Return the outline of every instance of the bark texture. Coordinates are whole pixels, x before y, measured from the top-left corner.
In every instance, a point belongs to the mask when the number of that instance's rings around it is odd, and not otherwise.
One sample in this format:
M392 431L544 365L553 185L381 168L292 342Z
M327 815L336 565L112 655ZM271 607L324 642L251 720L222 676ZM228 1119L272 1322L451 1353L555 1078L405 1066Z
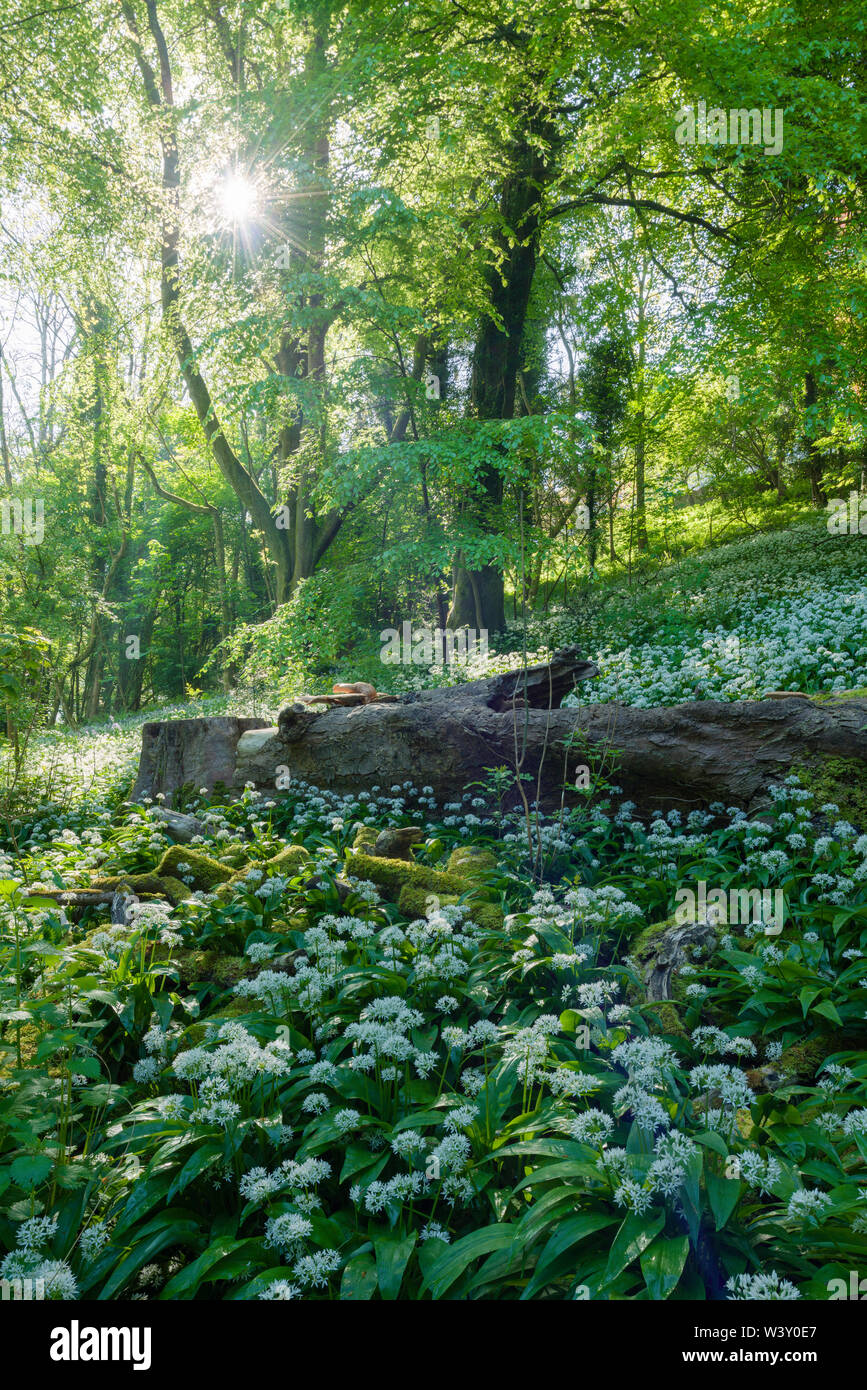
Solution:
M212 787L217 779L241 788L247 781L274 795L299 780L342 793L400 784L429 785L442 801L456 798L471 781L483 781L491 768L517 766L534 780L525 784L528 798L549 807L559 804L565 783L567 805L575 798L576 767L589 766L592 779L599 765L645 815L667 806L700 807L717 800L747 808L794 768L817 766L827 758L847 759L848 774L867 787L867 698L845 698L815 701L797 695L746 703L702 702L644 709L606 703L559 708L563 697L597 672L573 647L557 654L550 664L453 687L403 696L395 703L316 712L300 704L281 711L276 729L258 720L188 720L144 725L142 763L135 792L174 791L185 782Z
M149 722L142 727L142 749L137 779L132 794L133 800L163 792L169 800L185 784L212 791L218 781L233 787L238 740L245 731L267 727L264 720L222 716L204 718Z

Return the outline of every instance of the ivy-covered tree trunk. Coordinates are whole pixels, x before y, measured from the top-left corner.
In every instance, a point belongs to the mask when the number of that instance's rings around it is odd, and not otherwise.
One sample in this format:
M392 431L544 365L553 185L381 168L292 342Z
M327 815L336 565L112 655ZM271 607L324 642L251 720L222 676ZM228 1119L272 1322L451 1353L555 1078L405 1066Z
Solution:
M639 279L638 312L636 332L637 341L634 355L635 375L634 463L635 471L634 511L636 548L640 552L647 551L648 545L646 506L646 337L646 303L645 299L646 267L643 267Z
M482 318L472 358L470 391L472 415L480 421L508 420L514 417L517 378L521 363L525 324L538 254L541 196L553 168L548 150L552 136L540 111L531 109L517 115L510 172L504 177L499 204L500 226L486 272L489 308ZM501 566L495 562L472 566L459 554L454 563L452 603L447 622L451 628L466 626L497 632L505 629L504 578ZM503 532L503 472L495 456L482 472L476 489L465 498L464 513L477 535L495 537Z
M807 416L803 442L806 454L806 472L810 482L812 503L816 508L827 505L827 496L821 485L824 461L815 441L815 424L810 415L811 410L815 408L818 402L818 391L815 375L811 370L805 373L804 405Z

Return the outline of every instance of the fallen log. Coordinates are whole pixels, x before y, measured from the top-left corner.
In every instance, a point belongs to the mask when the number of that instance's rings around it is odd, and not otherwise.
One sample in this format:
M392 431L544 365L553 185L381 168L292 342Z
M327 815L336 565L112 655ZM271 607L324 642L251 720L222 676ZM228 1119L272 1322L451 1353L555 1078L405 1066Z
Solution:
M24 898L50 899L62 907L70 906L79 907L111 905L115 895L113 891L102 889L94 889L82 888L65 890L61 889L38 888L33 890L25 891Z
M795 696L747 703L700 701L669 707L640 708L608 703L561 707L561 701L597 672L573 647L555 654L550 663L456 686L409 694L392 704L371 702L360 707L319 712L298 704L281 711L276 729L251 721L236 733L233 779L236 789L250 782L273 798L299 780L341 793L404 785L429 786L440 801L454 800L471 783L484 782L495 767L529 774L524 793L547 808L577 800L576 770L587 767L591 783L600 770L647 814L666 807L699 808L718 800L743 807L759 802L767 787L795 769L819 771L829 760L844 761L847 780L867 788L867 698L810 698ZM205 785L206 732L197 728L187 762L182 731L169 738L163 731L172 725L144 726L142 760L154 788L170 793L187 780ZM158 786L153 779L153 743L173 747L173 763ZM177 721L177 725L223 723L212 721ZM221 731L225 766L227 735Z
M134 802L146 796L154 797L161 792L168 798L183 786L213 790L219 781L229 788L233 783L236 746L243 731L268 727L263 719L220 716L201 718L147 722L142 729L142 749L138 774L132 794Z

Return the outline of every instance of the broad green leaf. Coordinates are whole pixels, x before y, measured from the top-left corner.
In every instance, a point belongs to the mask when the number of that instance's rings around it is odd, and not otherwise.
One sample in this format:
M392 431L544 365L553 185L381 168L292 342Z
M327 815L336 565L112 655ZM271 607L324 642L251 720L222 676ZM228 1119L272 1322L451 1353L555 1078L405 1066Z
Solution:
M677 1285L684 1267L689 1251L689 1241L686 1235L674 1237L658 1237L642 1254L639 1262L649 1295L655 1301L664 1301Z
M210 1270L227 1256L247 1245L254 1249L259 1248L259 1242L221 1237L212 1244L188 1265L177 1273L166 1285L160 1294L160 1300L169 1300L177 1298L193 1298L202 1279Z
M644 1215L630 1214L626 1216L613 1242L603 1281L603 1286L611 1282L641 1254L661 1231L665 1223L665 1213L651 1211Z
M46 1154L20 1156L13 1160L10 1166L11 1176L16 1185L29 1191L41 1185L50 1175L54 1166L54 1160Z
M202 1173L219 1161L222 1156L222 1149L215 1146L206 1144L196 1150L184 1164L171 1183L166 1196L166 1201L170 1204L174 1198L186 1189L188 1185Z
M377 1270L376 1261L370 1250L362 1250L353 1256L344 1267L340 1289L340 1299L346 1301L368 1301L373 1297L377 1286Z
M475 1259L496 1250L505 1248L515 1240L515 1230L513 1226L497 1224L471 1233L453 1244L426 1275L423 1287L431 1292L435 1299L442 1297L445 1293Z
M713 1131L706 1131L694 1136L696 1142L712 1150L724 1158L728 1158L730 1147L720 1135Z
M826 1018L840 1028L844 1026L838 1011L834 1004L829 1000L824 1000L813 1008L812 1012L820 1015Z
M616 1224L617 1218L607 1216L603 1213L592 1213L588 1212L575 1215L561 1222L557 1227L540 1254L531 1280L522 1294L522 1299L529 1299L548 1282L545 1277L561 1256L592 1234Z
M740 1197L742 1190L740 1181L708 1172L705 1176L709 1203L714 1217L717 1231L723 1229L727 1223Z
M140 1231L130 1252L119 1262L99 1294L99 1301L113 1299L139 1269L163 1249L194 1245L201 1241L201 1228L194 1214L186 1210L169 1208Z

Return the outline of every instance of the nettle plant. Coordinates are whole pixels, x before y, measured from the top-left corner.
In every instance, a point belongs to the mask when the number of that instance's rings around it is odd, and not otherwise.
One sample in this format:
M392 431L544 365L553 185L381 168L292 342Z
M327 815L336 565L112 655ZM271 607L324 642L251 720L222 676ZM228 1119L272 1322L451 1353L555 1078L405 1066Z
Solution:
M251 790L231 804L192 798L204 830L193 850L251 866L220 894L198 890L176 906L144 901L113 928L88 907L70 924L50 898L26 897L24 885L67 886L98 872L152 871L166 844L149 807L137 807L89 832L45 815L4 868L2 1045L0 1060L0 1278L47 1277L51 1297L223 1299L582 1299L827 1298L828 1282L861 1265L867 1239L865 1074L867 840L791 779L759 816L724 807L641 822L628 803L592 802L552 819L538 812L550 882L540 884L520 818L477 789L439 809L428 790L401 786L347 798L300 786L274 805ZM425 824L419 860L440 867L455 844L491 848L498 864L487 876L508 912L502 930L474 922L472 901L429 905L424 917L408 917L364 880L338 890L344 852L356 824ZM686 966L668 1015L645 1003L641 943L648 928L671 918L679 885L702 879L715 885L783 886L789 911L782 934L721 923L712 952ZM272 872L265 861L290 840L308 850L315 888L296 872Z

